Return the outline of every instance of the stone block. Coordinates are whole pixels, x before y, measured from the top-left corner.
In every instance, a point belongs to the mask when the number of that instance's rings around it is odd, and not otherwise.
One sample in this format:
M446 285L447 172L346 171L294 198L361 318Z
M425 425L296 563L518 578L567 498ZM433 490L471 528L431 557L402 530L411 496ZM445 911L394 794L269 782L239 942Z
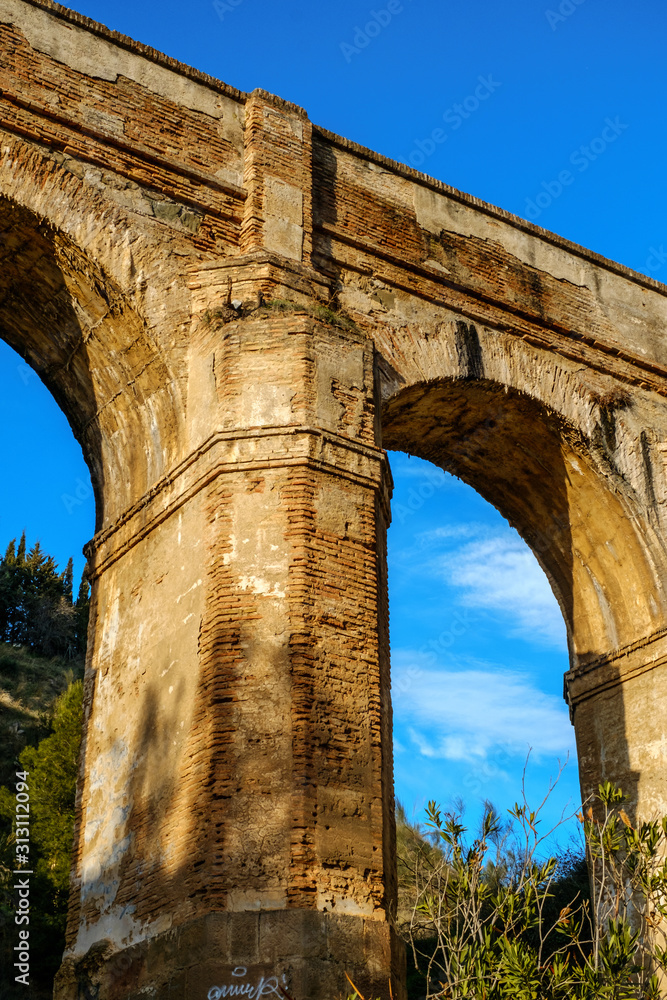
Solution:
M258 911L235 912L230 920L229 933L229 959L230 963L246 966L256 966L259 962L259 925L260 915Z
M367 958L367 944L366 925L369 921L352 916L327 914L326 922L327 942L327 957L335 961L341 960L341 957L352 966L362 965Z
M315 910L296 910L264 911L260 913L259 935L259 951L260 961L268 963L276 967L282 963L299 959L326 958L327 930L326 916Z

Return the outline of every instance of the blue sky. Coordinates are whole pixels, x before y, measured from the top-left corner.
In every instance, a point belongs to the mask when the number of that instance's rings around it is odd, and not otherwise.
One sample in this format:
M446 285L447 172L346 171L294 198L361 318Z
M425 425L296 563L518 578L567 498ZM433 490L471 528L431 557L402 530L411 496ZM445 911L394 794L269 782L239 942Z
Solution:
M447 3L434 0L306 2L251 0L191 0L187 3L80 0L76 10L246 91L261 86L304 107L315 122L663 281L667 279L665 43L667 8L658 1L581 0ZM562 674L567 667L564 628L554 599L533 557L501 516L465 485L417 459L398 454L391 457L396 486L390 542L390 581L397 794L416 816L430 797L447 804L459 794L472 806L486 796L505 808L517 797L526 750L534 748L527 783L536 798L567 753L572 758L549 810L551 819L578 791L572 732L562 698ZM93 531L94 513L87 472L65 421L36 378L9 349L0 345L1 409L6 485L0 509L0 543L24 527L63 563L72 552L82 565L81 546Z

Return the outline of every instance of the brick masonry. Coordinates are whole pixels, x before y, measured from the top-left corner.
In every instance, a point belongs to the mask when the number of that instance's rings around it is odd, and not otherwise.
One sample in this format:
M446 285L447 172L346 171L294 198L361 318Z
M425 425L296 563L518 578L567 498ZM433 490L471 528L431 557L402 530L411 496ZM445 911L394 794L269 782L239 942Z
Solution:
M624 785L636 813L667 812L662 704L667 694L665 560L667 386L666 287L314 126L303 110L259 90L248 96L45 0L0 0L0 331L44 380L65 412L91 469L97 504L96 534L87 548L93 607L67 950L57 984L57 999L135 1000L149 995L184 1000L227 995L230 985L318 1000L344 995L348 972L366 995L403 997L403 951L392 925L396 897L386 552L392 486L385 449L409 450L461 476L497 507L529 542L550 579L567 623L572 664L564 682L577 736L583 793L607 777Z

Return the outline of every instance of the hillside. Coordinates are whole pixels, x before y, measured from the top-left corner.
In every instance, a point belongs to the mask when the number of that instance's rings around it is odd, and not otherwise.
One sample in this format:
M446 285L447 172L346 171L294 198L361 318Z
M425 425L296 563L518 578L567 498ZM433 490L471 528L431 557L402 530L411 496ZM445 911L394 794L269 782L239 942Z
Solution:
M30 808L30 952L29 995L34 1000L47 1000L52 994L54 975L60 963L63 949L69 869L74 813L74 795L81 730L82 679L87 636L88 584L83 578L75 601L72 592L72 562L60 573L54 559L42 551L38 542L28 551L24 534L18 542L11 540L0 562L0 996L7 1000L26 995L26 984L15 983L13 960L18 931L15 921L16 896L13 888L17 851L14 836L16 812L17 772L28 772L28 781L17 790L28 788Z
M67 688L72 681L83 677L83 655L70 659L61 656L45 657L32 653L28 648L0 642L0 785L9 785L15 773L19 754L27 746L34 746L48 734L55 701Z

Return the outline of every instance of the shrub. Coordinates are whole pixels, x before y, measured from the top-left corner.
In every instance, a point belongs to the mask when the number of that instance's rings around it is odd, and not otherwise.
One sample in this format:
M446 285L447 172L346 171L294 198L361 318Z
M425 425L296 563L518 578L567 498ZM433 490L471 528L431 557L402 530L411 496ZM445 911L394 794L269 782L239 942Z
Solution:
M667 860L667 819L633 824L623 808L623 791L609 783L600 785L596 802L579 815L590 876L590 894L583 875L583 858L569 852L560 857L538 857L545 841L538 831L539 811L530 811L525 799L510 811L511 825L504 827L494 810L487 807L478 836L470 839L458 813L443 813L433 801L428 806L429 849L417 850L409 863L416 895L409 935L415 961L425 963L426 997L444 1000L579 1000L598 998L658 1000L662 995L660 984L667 970Z

